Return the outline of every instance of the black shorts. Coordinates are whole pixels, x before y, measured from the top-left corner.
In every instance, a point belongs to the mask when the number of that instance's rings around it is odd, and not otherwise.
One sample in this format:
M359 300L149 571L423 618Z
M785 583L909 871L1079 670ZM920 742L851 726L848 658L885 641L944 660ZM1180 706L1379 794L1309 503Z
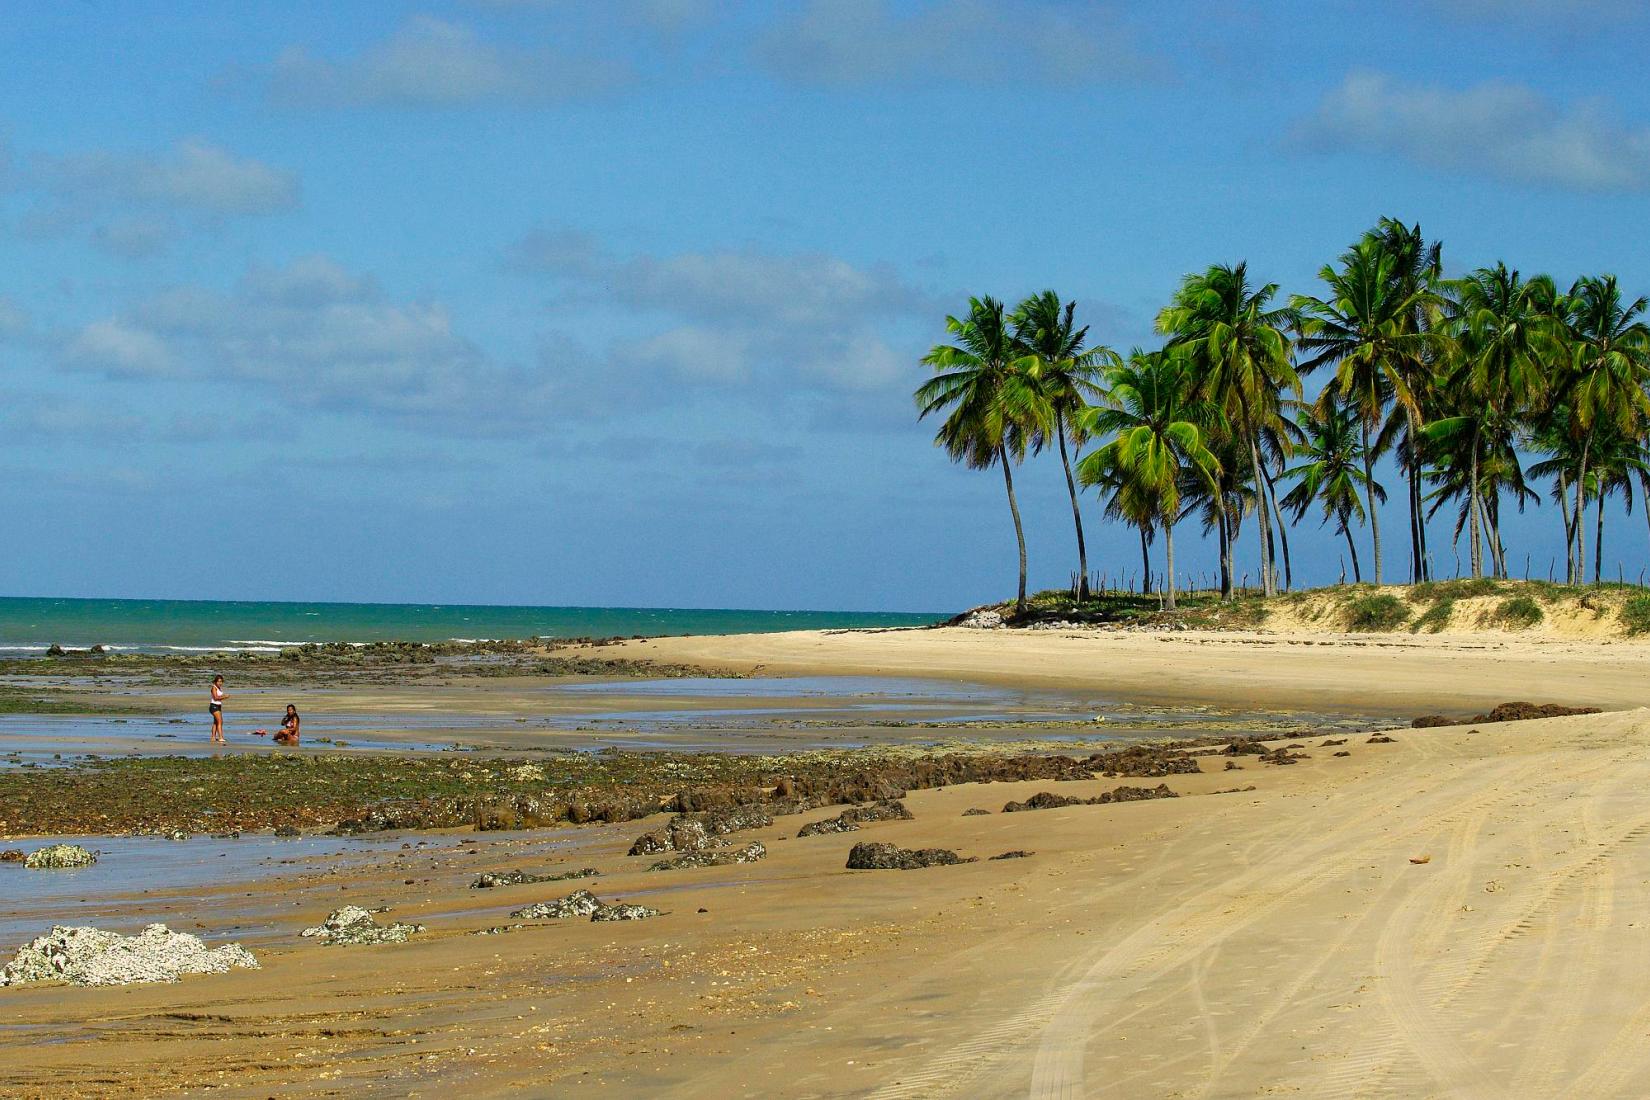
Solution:
M222 705L217 703L209 703L209 714L217 714L222 712Z

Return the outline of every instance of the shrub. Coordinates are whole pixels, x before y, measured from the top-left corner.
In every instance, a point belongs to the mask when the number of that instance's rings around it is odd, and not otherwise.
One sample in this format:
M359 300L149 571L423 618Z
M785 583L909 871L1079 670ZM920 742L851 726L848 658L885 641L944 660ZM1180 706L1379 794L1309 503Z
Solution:
M1622 605L1619 614L1628 634L1635 635L1650 632L1650 594L1640 594L1631 597Z
M1540 605L1528 596L1514 596L1501 601L1491 616L1491 622L1512 630L1529 628L1543 621L1544 613Z
M1439 599L1410 626L1411 633L1419 633L1423 631L1436 634L1447 628L1453 612L1454 598L1444 597Z
M1408 607L1403 601L1390 594L1366 594L1356 596L1347 603L1345 611L1348 628L1356 631L1379 632L1394 630L1408 621L1410 614Z
M1501 590L1501 584L1495 578L1461 578L1449 580L1423 582L1412 587L1412 595L1419 600L1462 599L1490 595Z

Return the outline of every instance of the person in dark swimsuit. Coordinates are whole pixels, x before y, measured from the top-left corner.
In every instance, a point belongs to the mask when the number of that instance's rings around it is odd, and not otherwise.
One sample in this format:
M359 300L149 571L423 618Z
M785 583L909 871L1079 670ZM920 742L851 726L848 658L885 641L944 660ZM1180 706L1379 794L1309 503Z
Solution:
M223 690L224 677L220 674L214 677L210 690L209 713L212 721L211 744L227 744L223 728L223 702L227 697Z
M296 746L300 743L300 730L301 720L294 705L288 704L279 730L274 737L274 742L281 745Z

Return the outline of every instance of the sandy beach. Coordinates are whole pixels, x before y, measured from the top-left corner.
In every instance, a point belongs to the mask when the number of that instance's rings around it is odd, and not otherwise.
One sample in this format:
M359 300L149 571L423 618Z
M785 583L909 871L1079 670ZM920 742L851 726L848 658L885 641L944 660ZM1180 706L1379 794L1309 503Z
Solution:
M0 1089L8 1095L440 1096L567 1095L596 1088L617 1096L1637 1096L1650 1089L1643 983L1650 972L1650 807L1650 711L1639 709L1650 646L1438 640L934 630L671 639L628 644L638 655L764 674L885 674L1052 687L1090 686L1144 702L1469 714L1510 699L1605 707L1606 714L1475 726L1292 739L1302 758L1286 767L1218 752L1198 758L1199 775L955 785L908 794L909 819L867 823L854 835L795 836L840 806L782 817L730 839L763 842L769 855L759 863L658 872L626 849L662 819L510 833L420 832L380 838L371 849L307 856L238 881L233 867L209 888L112 898L107 909L248 945L263 967L165 985L4 990ZM532 922L498 935L468 934L512 922L509 911L581 887L664 911L640 923ZM405 944L323 948L296 935L347 900L429 928ZM847 871L847 850L860 840L952 849L979 862L906 871ZM1002 813L1005 803L1045 791L1080 797L1163 782L1180 798ZM577 882L470 889L475 874L519 867L554 872L589 865L601 876Z

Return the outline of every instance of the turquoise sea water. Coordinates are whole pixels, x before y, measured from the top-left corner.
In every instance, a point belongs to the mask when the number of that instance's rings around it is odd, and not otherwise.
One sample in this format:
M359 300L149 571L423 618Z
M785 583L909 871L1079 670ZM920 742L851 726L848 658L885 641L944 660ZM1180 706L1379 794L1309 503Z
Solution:
M267 650L302 642L433 641L509 638L753 633L795 630L924 625L944 616L906 613L630 608L535 607L518 606L71 599L0 597L0 652L39 652L54 644L77 649L97 644L116 650L164 651Z

